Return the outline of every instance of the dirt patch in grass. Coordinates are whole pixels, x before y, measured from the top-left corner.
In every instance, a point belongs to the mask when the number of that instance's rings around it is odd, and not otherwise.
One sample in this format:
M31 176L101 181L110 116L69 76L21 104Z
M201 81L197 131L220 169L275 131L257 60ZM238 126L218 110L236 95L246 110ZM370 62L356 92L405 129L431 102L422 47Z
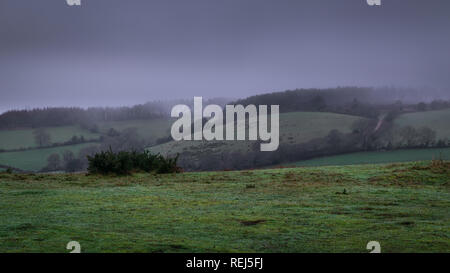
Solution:
M401 225L406 226L411 226L415 225L415 223L411 221L403 221L398 223Z
M405 170L394 173L379 176L371 177L368 181L372 184L383 186L414 187L420 186L426 183L429 176L424 176L419 173L414 173L414 171L408 172Z
M364 207L360 208L360 210L367 211L371 211L375 210L375 208L369 207Z
M253 220L248 221L246 220L242 220L240 221L241 225L246 226L252 226L266 222L268 220L260 219L259 220L255 220L251 221Z
M26 190L22 191L12 193L10 194L14 196L31 195L37 195L46 194L46 191L42 190Z
M398 218L407 217L411 217L415 216L413 214L401 212L397 213L393 212L395 213L387 213L375 214L375 216L385 218Z
M10 231L23 231L30 230L35 228L35 226L30 223L21 223L23 224L14 225L7 228Z
M351 215L352 213L344 209L334 209L330 211L330 214L339 215Z

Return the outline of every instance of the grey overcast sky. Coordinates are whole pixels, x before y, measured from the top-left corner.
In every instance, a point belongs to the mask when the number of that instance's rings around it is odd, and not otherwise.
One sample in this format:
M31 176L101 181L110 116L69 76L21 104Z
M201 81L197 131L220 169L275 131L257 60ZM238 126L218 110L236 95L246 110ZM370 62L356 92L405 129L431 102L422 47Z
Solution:
M365 0L82 0L82 7L69 7L64 0L0 0L0 110L49 106L85 106L127 105L160 99L189 98L195 95L209 97L241 97L253 94L299 88L346 86L350 85L367 86L429 86L443 88L450 87L450 0L382 0L382 7L369 7Z

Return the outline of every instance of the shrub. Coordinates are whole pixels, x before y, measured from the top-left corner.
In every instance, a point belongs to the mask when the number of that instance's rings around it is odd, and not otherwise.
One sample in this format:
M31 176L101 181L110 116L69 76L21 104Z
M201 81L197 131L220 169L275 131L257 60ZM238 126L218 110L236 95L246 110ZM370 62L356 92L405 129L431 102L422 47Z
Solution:
M71 173L71 172L75 172L83 170L83 163L81 159L77 159L75 158L67 161L65 165L65 171Z
M88 169L89 173L125 175L129 174L133 171L138 171L162 173L175 173L181 170L177 165L178 156L174 158L165 158L159 154L154 155L147 151L141 152L135 152L137 151L129 152L123 151L116 153L114 153L111 148L109 151L104 151L97 153L92 156L87 156L89 164Z
M156 171L161 174L164 173L176 173L181 171L181 170L177 165L177 163L179 155L177 154L178 155L174 158L164 158L163 156L159 155L158 154L158 158L157 162L158 166Z
M50 171L55 171L59 169L61 165L61 161L60 156L58 153L53 153L47 158L48 166L47 164L47 169Z

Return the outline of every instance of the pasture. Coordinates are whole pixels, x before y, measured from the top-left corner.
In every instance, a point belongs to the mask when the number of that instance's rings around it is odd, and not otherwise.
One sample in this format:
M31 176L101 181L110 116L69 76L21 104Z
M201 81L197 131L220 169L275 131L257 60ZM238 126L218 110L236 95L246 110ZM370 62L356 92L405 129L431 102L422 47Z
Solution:
M436 131L438 139L441 138L450 138L450 109L445 110L410 113L401 115L395 120L395 124L402 127L407 126L411 126L417 129L425 126L430 128L435 131Z
M87 176L83 174L0 174L0 252L54 252L67 253L66 244L73 240L80 242L82 252L283 252L354 252L367 253L366 244L370 241L380 241L382 252L450 252L450 213L449 162L417 162L403 164L346 166L280 169L232 172L208 172L162 175L142 174L120 177Z
M294 112L290 113L284 113L280 114L280 143L296 144L306 142L312 139L325 136L333 129L337 129L344 133L350 132L352 124L361 118L356 116L352 116L332 113L312 112ZM196 155L200 156L205 153L219 153L223 151L236 151L243 152L252 150L252 145L255 141L182 141L178 142L173 141L159 145L149 148L149 150L156 153L160 153L164 155L174 155L178 153L188 152L193 154L194 158Z
M0 130L0 149L6 150L26 148L34 148L38 146L35 142L33 134L33 129L27 128L28 129L12 130ZM47 133L51 136L51 143L60 143L65 142L69 140L74 136L78 137L82 136L86 139L96 139L101 135L90 133L89 131L82 129L78 126L63 126L61 127L50 127L44 128Z
M434 148L430 149L410 149L390 151L362 152L346 154L316 158L308 160L285 164L281 165L292 166L320 166L343 165L366 164L392 163L397 162L424 161L441 158L445 160L450 160L450 148Z
M76 156L81 149L97 144L93 143L87 143L85 144L81 144L66 146L39 149L23 151L11 152L6 152L0 153L0 164L10 166L21 169L27 171L38 171L47 165L47 160L48 156L54 153L63 154L61 153L67 150L72 151Z
M173 121L169 119L156 119L154 120L138 120L124 121L106 122L98 123L99 131L101 133L92 133L87 130L83 129L77 126L45 127L45 131L51 135L51 143L62 143L68 141L74 136L78 137L82 136L86 139L95 139L99 138L101 134L106 134L111 127L120 132L128 128L136 128L139 137L150 142L156 141L156 139L170 135L170 127ZM30 128L22 128L24 129L10 130L0 130L0 149L4 150L8 150L26 148L37 148L33 134L34 129Z
M350 132L352 124L362 117L320 112L294 112L280 114L280 143L291 144L297 144L306 142L312 139L326 136L331 130L336 129L344 133ZM70 126L46 128L47 132L51 135L52 143L68 141L73 135L83 136L87 139L97 138L102 134L106 134L110 128L120 131L130 128L136 128L140 138L154 144L158 138L170 136L170 129L174 119L157 119L155 120L139 120L108 122L98 123L100 134L94 134L77 126ZM310 166L382 163L425 160L440 156L436 149L423 149L419 150L358 153L320 158L294 163L285 163L284 165ZM184 141L178 142L172 141L167 143L150 147L151 152L172 156L178 153L188 155L194 161L206 154L220 154L226 151L246 153L255 149L253 141ZM438 138L450 138L450 110L442 110L402 114L394 121L397 127L410 125L417 128L427 126L436 131ZM77 152L79 146L68 146L58 148L48 148L37 151L29 151L0 153L0 164L11 166L32 171L38 170L47 164L47 157L55 149L59 152L68 149ZM23 129L19 130L0 130L0 149L14 149L30 147L36 147L31 129ZM448 158L448 149L443 149L444 158Z
M105 134L111 127L118 131L122 131L128 128L136 128L138 133L139 137L149 142L153 142L160 138L170 136L170 130L173 120L169 119L156 119L152 120L139 120L123 121L105 122L99 124L100 131Z
M149 142L154 142L159 138L170 135L171 120L167 119L159 119L157 120L139 120L111 122L99 123L99 133L92 133L77 126L49 127L43 129L51 135L51 143L61 143L69 140L75 135L79 137L83 135L86 140L93 139L98 139L102 134L106 134L111 127L120 132L128 128L137 128L138 137ZM10 152L0 152L0 164L10 166L29 171L38 171L47 165L47 157L53 153L61 153L66 150L71 150L76 156L80 149L97 144L93 143L85 143L87 144L72 145L31 150ZM29 129L11 130L0 130L0 149L9 150L23 148L38 148L34 140L33 129Z

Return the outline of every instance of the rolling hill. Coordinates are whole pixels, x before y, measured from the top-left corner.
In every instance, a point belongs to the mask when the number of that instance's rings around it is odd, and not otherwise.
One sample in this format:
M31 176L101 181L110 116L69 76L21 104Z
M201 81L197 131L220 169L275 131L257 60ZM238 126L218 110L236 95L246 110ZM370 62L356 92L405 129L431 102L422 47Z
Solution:
M139 120L109 122L99 123L99 128L101 133L106 133L111 127L118 131L121 131L128 128L136 128L138 133L140 137L148 142L153 142L160 138L170 136L170 130L173 120L168 118L168 119Z
M37 144L35 142L33 134L34 129L30 128L14 130L0 130L0 149L5 150L19 149L28 148L36 148ZM51 143L61 143L70 140L74 136L78 137L82 136L86 139L97 139L101 134L95 134L83 129L78 126L64 126L62 127L50 127L44 128L47 133L51 136Z
M313 112L293 112L291 113L285 113L280 115L280 143L297 144L306 142L312 139L325 136L333 129L337 129L344 133L350 132L350 126L361 117L329 113ZM438 158L441 154L445 158L449 157L450 149L413 149L411 150L403 150L384 152L365 152L325 157L299 162L293 162L292 165L297 166L310 166L359 164L378 163L403 162L422 160L430 160L434 158ZM203 141L186 141L176 142L172 141L158 146L151 147L150 151L172 156L178 153L182 154L186 154L194 161L205 154L209 155L214 154L219 154L225 151L236 151L243 152L252 150L252 141L215 141L211 142ZM420 112L403 114L396 118L394 125L396 129L407 126L412 126L418 129L426 126L437 132L437 139L450 138L450 109L445 110Z
M312 139L325 136L334 128L344 133L350 132L351 125L362 117L330 113L316 112L293 112L280 114L280 143L295 144L304 143ZM83 135L86 139L97 138L102 134L106 134L111 127L120 132L127 128L137 128L138 135L150 143L154 143L159 138L169 136L173 119L158 119L154 120L139 120L98 123L99 133L94 134L77 126L54 127L46 128L52 138L52 142L61 142L69 140L73 135L79 136ZM320 158L299 162L293 162L292 165L310 166L319 165L334 165L368 163L383 163L400 161L423 160L430 160L437 150L421 150L359 153ZM172 141L167 143L150 147L149 150L155 153L172 156L178 153L186 155L193 161L206 154L214 154L218 155L225 151L245 152L254 149L252 141L184 141L178 142ZM436 131L438 138L450 138L450 109L445 110L421 112L402 114L394 122L397 127L412 126L418 128L426 126ZM70 150L77 152L82 145L47 148L41 150L0 153L0 164L11 166L26 170L35 171L46 165L47 156L55 151L59 152ZM33 137L33 128L17 130L0 130L0 149L13 149L36 146ZM444 150L443 155L447 156L448 150Z
M352 124L362 117L330 113L314 112L293 112L291 113L284 113L280 114L280 143L285 143L294 144L303 143L315 138L326 136L332 129L337 129L344 133L350 132ZM203 153L219 153L223 151L238 151L243 152L251 150L253 141L182 141L178 142L172 141L167 143L155 146L149 148L149 150L155 153L160 153L164 155L174 155L178 153L188 152L194 155L198 153L199 156Z
M129 128L137 128L137 131L140 137L150 142L156 141L156 139L170 135L170 127L172 123L172 119L154 119L152 120L136 120L124 121L106 122L98 123L99 133L92 133L87 130L83 129L79 126L44 127L46 132L50 134L51 138L51 143L61 143L69 140L74 136L78 137L82 136L86 139L98 139L102 134L106 134L110 128L120 131ZM34 129L30 128L22 128L24 129L10 130L0 130L0 150L8 150L28 148L37 148L33 134Z
M28 171L38 171L42 168L47 165L47 157L53 153L61 153L66 150L71 150L76 156L80 149L97 144L95 143L88 143L46 148L38 148L34 141L33 129L29 128L28 129L12 130L0 130L0 149L8 150L24 148L36 148L31 150L4 152L0 152L0 164L6 165ZM52 143L63 142L67 141L74 136L83 136L87 139L98 139L102 134L106 134L109 129L113 128L119 132L127 128L137 128L137 132L140 138L149 142L154 142L159 138L170 135L170 127L173 122L169 119L159 119L155 120L137 120L99 123L99 133L94 134L77 126L49 127L44 130L50 134Z
M450 109L445 109L446 110L420 112L410 113L400 115L395 121L396 125L401 126L411 126L417 128L426 126L437 132L437 138L450 138Z

